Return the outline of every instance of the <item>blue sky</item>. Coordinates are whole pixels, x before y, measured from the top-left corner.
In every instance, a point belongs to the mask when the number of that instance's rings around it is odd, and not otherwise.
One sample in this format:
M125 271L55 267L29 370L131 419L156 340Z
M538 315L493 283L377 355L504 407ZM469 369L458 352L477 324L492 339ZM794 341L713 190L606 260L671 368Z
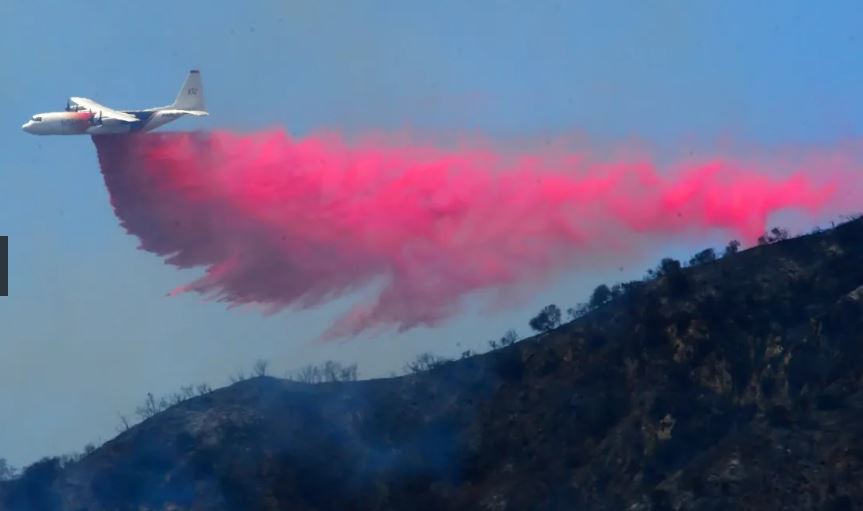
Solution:
M631 1L523 2L403 1L87 2L4 0L0 5L0 233L10 235L11 296L0 303L0 455L19 465L112 438L119 413L130 413L148 391L161 395L188 383L224 384L231 373L265 357L276 372L327 359L358 363L363 376L385 375L424 350L452 356L513 328L526 335L528 318L545 303L576 304L599 283L639 277L660 255L692 253L707 241L666 246L620 272L573 271L521 306L492 314L471 310L439 328L330 344L309 343L349 303L346 299L315 310L266 317L201 301L195 296L165 297L165 293L198 273L177 271L152 255L136 250L137 240L125 234L114 218L90 140L85 137L33 137L19 127L33 113L61 109L69 95L83 95L122 109L169 103L189 68L202 69L211 118L179 121L169 129L262 129L281 126L298 135L324 129L355 133L410 129L430 136L479 133L490 137L536 139L579 133L607 145L638 138L672 154L706 150L730 139L758 147L822 144L858 137L863 127L860 2L728 1L721 2Z

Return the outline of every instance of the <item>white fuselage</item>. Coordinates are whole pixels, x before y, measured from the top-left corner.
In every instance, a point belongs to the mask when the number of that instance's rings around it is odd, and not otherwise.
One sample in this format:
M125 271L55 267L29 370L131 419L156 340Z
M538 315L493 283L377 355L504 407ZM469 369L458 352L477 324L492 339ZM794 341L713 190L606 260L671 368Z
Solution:
M151 111L127 112L137 117L138 121L133 123L104 118L96 125L91 120L92 114L86 111L70 112L52 112L37 114L21 127L26 132L37 135L78 135L87 134L92 135L126 133L134 131L149 131L176 119L184 114L179 112L167 110L149 110Z
M89 112L52 112L50 113L42 113L34 116L26 123L22 127L23 130L31 134L44 135L62 135L85 134L89 128L93 127L90 121L91 116Z
M203 88L200 72L193 68L189 73L174 101L170 105L142 110L121 111L110 108L84 97L70 97L63 112L51 112L34 115L29 121L22 125L22 129L26 132L37 135L90 135L113 134L149 131L186 115L197 116L208 116L204 103Z

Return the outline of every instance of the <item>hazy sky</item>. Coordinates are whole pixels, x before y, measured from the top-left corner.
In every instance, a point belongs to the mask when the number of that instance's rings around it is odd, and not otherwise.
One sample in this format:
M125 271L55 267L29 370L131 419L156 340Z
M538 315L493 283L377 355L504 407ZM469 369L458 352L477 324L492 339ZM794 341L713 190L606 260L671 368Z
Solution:
M522 306L501 312L468 311L439 328L330 344L309 343L350 301L343 300L315 310L267 317L189 296L165 297L166 292L190 280L197 271L178 272L153 255L136 250L137 240L125 234L113 214L90 139L86 137L33 137L19 128L33 113L63 109L67 96L82 95L121 109L170 103L189 68L201 68L211 117L181 120L166 129L261 129L282 126L297 135L323 130L349 133L411 131L438 135L474 134L530 140L583 133L606 145L638 138L671 154L702 150L731 139L756 146L819 144L860 136L863 120L863 77L859 57L863 52L860 2L727 1L719 2L643 1L480 2L330 1L169 2L1 0L0 7L0 234L10 235L11 297L0 301L0 455L19 465L113 437L118 413L130 413L148 391L160 395L188 383L224 384L231 373L265 357L276 373L327 358L358 363L363 376L385 375L424 350L452 356L513 328L527 335L527 319L545 303L576 304L598 284L637 277L661 255L690 253L700 244L665 247L618 272L575 270Z

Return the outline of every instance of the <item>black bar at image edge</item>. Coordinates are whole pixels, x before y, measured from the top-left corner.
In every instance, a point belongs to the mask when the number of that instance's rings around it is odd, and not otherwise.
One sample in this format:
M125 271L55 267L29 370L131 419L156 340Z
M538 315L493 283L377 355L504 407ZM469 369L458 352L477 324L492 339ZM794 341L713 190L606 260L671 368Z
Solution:
M0 236L0 296L8 296L8 236Z

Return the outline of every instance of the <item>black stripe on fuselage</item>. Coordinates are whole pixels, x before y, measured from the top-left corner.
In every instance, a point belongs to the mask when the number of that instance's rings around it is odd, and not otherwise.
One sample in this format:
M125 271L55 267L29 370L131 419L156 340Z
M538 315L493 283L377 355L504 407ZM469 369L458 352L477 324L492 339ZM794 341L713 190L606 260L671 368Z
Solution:
M131 131L141 131L149 122L152 117L157 111L129 111L128 113L134 116L138 119L138 122L133 123L131 127Z

